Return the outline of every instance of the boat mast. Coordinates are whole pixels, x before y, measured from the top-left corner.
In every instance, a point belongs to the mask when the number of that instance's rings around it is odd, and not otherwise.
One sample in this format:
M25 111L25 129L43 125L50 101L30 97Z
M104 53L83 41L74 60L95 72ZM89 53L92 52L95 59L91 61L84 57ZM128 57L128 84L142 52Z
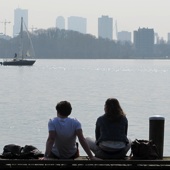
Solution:
M21 17L21 25L20 32L20 36L21 50L21 58L23 59L24 58L23 55L23 17Z

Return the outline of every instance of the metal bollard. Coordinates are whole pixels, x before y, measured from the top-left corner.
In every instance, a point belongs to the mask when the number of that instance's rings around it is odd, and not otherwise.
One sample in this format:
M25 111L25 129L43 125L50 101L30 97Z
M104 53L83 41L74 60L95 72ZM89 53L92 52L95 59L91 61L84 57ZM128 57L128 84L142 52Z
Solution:
M164 119L165 121L164 117L163 117L159 115L155 115L149 118L149 140L152 140L156 145L158 149L159 157L161 159L163 158L163 154L164 142L164 121L165 123Z

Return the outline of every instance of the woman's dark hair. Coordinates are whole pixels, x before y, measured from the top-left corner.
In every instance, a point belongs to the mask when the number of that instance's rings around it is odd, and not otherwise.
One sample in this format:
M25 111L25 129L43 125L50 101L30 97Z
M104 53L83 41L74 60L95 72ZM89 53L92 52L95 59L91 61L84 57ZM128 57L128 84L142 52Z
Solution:
M69 116L71 113L72 109L71 104L67 101L59 101L61 102L57 103L56 108L57 111L60 115L65 116Z
M126 116L120 105L118 100L115 98L108 98L105 103L105 113L108 118L114 121L118 121L122 116Z

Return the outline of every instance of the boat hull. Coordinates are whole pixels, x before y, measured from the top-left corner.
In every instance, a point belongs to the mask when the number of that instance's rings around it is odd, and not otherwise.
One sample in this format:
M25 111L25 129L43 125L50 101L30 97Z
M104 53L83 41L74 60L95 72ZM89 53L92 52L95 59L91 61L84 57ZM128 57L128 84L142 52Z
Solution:
M7 66L32 66L35 62L35 60L15 60L17 61L12 60L10 61L5 61L1 64Z

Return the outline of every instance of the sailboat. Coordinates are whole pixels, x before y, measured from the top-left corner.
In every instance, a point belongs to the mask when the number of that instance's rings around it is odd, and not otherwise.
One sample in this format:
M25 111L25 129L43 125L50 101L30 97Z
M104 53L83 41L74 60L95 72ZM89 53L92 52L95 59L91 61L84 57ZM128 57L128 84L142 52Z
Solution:
M30 48L29 46L26 52L25 50L24 43L23 28L24 24L23 19L23 17L21 17L21 26L19 35L20 37L20 47L19 47L20 49L18 55L16 52L13 59L5 59L1 64L5 66L31 66L37 61L34 59L27 59L28 57L35 58L35 54L33 48L32 42L30 36L29 38L29 33L27 29L26 31L28 36L29 42L29 44ZM31 56L29 51L28 51L31 47L32 55L34 56Z

